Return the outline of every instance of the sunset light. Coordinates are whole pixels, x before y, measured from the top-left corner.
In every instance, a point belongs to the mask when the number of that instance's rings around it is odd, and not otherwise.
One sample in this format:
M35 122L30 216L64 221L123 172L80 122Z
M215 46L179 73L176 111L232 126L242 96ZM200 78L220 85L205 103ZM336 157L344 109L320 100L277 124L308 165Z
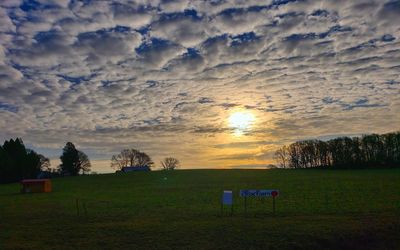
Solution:
M255 119L253 114L249 112L236 112L232 114L231 114L228 120L229 122L229 126L234 129L234 135L239 136L250 129Z

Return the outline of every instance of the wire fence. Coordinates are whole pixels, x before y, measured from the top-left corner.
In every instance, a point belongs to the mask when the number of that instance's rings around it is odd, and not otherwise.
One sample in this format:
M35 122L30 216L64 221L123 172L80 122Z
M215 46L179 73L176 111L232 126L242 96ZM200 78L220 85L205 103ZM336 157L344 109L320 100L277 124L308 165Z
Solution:
M25 195L15 194L13 201L0 207L0 218L23 216L27 218L33 218L51 216L52 218L59 217L67 217L82 219L115 219L131 217L151 216L159 218L163 217L174 218L182 217L189 218L194 216L205 217L226 215L239 216L273 216L273 201L271 197L248 197L246 210L244 198L239 196L239 190L233 190L233 207L224 206L221 214L222 190L204 190L204 192L190 192L186 194L167 191L160 193L156 192L139 196L130 197L126 199L108 196L101 199L87 197L56 197L52 199L45 195L41 196L33 194L30 198ZM290 216L336 214L363 214L387 212L400 213L400 192L394 192L389 195L381 195L384 189L378 189L367 192L346 192L345 190L337 191L328 190L324 192L289 192L281 191L275 202L276 209L275 216Z
M118 215L123 217L128 216L138 216L151 213L156 214L189 216L217 216L230 214L238 216L256 215L273 215L273 199L270 197L248 197L245 205L245 199L235 194L232 207L223 205L221 214L221 195L193 197L182 197L179 202L163 200L149 204L134 203L119 201L76 198L75 201L76 215L79 217L112 217ZM342 214L355 213L359 214L395 211L400 212L400 200L394 196L392 199L367 196L363 197L359 195L349 194L341 192L336 193L314 194L287 195L281 193L275 200L276 211L275 215L279 216L292 215L335 214Z

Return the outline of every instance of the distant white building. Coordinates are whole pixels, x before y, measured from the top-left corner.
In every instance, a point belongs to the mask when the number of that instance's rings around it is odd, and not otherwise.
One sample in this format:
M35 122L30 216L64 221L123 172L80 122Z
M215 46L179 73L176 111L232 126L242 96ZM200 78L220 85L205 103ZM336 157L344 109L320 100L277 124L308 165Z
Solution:
M147 166L132 166L128 167L123 167L121 170L121 172L127 173L128 172L133 172L137 171L142 172L151 171L149 167Z

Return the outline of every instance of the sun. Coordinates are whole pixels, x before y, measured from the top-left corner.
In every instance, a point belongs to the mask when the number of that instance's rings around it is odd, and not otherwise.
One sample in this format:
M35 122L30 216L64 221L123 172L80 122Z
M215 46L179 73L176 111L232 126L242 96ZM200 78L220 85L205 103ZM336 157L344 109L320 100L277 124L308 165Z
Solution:
M255 119L254 115L252 113L243 111L238 111L240 112L235 112L230 115L228 119L229 126L234 129L234 135L239 136L250 129Z

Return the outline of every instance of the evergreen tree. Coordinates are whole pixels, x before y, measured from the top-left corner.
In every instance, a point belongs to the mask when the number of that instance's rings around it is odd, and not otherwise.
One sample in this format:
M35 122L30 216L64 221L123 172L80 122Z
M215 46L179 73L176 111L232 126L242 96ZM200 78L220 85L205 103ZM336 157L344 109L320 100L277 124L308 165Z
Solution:
M63 149L63 153L60 158L61 162L60 167L59 165L60 171L63 175L74 175L72 176L78 175L79 171L78 162L79 160L78 151L73 143L69 142L68 141Z
M41 170L40 157L34 150L26 149L21 138L14 139L16 140L10 139L9 141L5 141L2 147L0 145L0 182L3 183L20 181L21 179L32 178L36 178Z
M86 154L76 149L75 145L71 142L67 142L64 148L63 149L63 153L60 157L61 163L59 167L61 174L66 175L70 175L74 176L79 175L80 172L86 173L90 171L91 164L90 163L89 159Z

